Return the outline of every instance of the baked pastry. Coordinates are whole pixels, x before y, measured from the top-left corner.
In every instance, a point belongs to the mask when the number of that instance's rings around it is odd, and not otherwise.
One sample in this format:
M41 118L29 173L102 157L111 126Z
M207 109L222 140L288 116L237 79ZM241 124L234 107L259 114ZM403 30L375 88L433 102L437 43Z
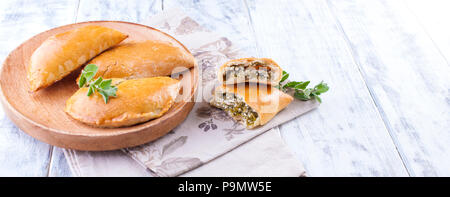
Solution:
M93 57L107 49L119 43L129 36L113 29L101 26L88 25L62 33L54 35L48 38L34 51L31 57L27 71L27 76L31 91L35 91L48 86L52 84L66 76L71 72L75 70Z
M127 43L121 44L103 53L91 60L88 64L94 64L98 66L98 71L94 78L100 77L107 78L145 78L159 76L167 76L173 73L178 73L194 66L195 61L193 56L187 49L175 46L170 43L158 41L150 41Z
M131 79L129 80L114 78L112 82L117 88L116 97L111 97L107 104L103 101L102 95L96 92L90 96L87 96L88 88L86 87L81 88L71 97L67 100L65 109L66 113L75 119L92 126L101 127L117 127L128 126L147 121L161 116L166 113L175 101L180 88L180 81L167 77L155 77L149 78Z
M245 125L247 129L251 129L259 125L263 125L273 118L276 114L287 106L293 99L293 97L271 86L267 86L266 84L253 84L245 83L247 84L224 85L216 87L213 98L210 103L211 105L226 111L231 117Z
M282 77L282 70L280 66L275 62L271 59L267 58L243 58L229 61L224 64L219 68L218 77L219 82L223 84L235 84L244 82L261 83L273 85L278 85Z

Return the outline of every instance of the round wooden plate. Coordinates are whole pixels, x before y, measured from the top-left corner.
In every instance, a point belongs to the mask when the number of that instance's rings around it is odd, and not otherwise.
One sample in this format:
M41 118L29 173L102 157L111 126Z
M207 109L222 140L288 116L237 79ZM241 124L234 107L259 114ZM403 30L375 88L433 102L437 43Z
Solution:
M193 99L198 80L197 65L188 72L189 77L182 79L183 87L189 86L191 90L184 94L182 99L173 105L169 111L161 117L138 125L128 127L107 129L108 128L97 128L86 125L73 119L64 112L65 101L78 89L75 79L80 74L81 68L75 71L60 81L35 93L28 93L28 83L26 77L26 67L33 51L49 36L86 25L94 24L113 28L129 35L122 43L143 40L154 39L170 42L188 51L188 49L171 36L153 28L138 24L116 21L97 21L72 24L55 28L39 34L26 41L10 53L4 62L0 75L0 98L5 112L14 123L22 130L35 138L52 145L71 149L97 151L104 150L111 150L140 145L151 141L163 136L183 121L194 106Z

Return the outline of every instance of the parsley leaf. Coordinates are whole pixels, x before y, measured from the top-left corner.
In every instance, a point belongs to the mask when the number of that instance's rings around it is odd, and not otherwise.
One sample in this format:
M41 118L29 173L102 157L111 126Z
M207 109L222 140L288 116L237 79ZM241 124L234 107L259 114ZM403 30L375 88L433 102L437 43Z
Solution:
M289 76L289 74L285 71L282 72L282 77L280 83L285 81Z
M94 90L93 86L90 86L88 90L87 96L90 96L94 91Z
M105 80L101 77L96 78L98 79L93 80L93 78L98 70L98 67L94 64L88 64L83 70L78 83L79 87L86 87L87 85L88 89L87 96L91 96L93 92L98 92L103 98L106 105L108 101L110 96L116 96L117 88L116 86L111 86L112 80L113 79L109 79Z
M310 100L310 96L303 91L297 91L294 93L294 97L300 100L301 100L305 101Z
M296 89L302 89L303 90L309 85L310 81L307 81L303 82L298 82L300 83L293 87Z
M289 76L288 72L283 71L283 76L280 82L276 87L279 89L283 90L285 92L289 90L289 89L293 89L295 91L294 93L294 97L300 100L305 101L313 99L317 100L321 104L322 100L319 96L319 95L328 91L329 90L329 86L325 83L323 81L318 84L312 88L307 88L307 87L310 83L310 81L299 82L295 81L290 81L283 85L281 83L286 80Z
M282 87L285 88L292 88L301 83L301 82L292 81L287 83Z
M321 95L319 94L324 93L328 91L329 89L328 85L322 81L322 82L315 86L314 89L316 91L317 95Z
M91 81L93 77L94 77L98 70L98 67L94 64L89 64L87 65L86 65L84 69L83 69L78 83L79 87L79 88L84 87L85 83Z

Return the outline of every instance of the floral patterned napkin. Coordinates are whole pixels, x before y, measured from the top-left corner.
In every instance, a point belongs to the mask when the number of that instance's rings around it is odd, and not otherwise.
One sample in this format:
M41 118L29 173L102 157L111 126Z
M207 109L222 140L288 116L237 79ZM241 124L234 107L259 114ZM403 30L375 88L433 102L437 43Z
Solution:
M258 173L267 172L267 168L277 171L279 167L290 168L286 172L294 172L293 176L298 176L304 173L303 167L289 152L281 139L277 130L271 129L317 107L318 103L314 101L303 102L296 99L286 108L265 125L252 130L247 130L221 110L210 106L207 102L216 83L216 69L228 60L247 56L237 49L231 41L206 30L180 10L165 11L143 24L155 27L173 36L189 48L196 58L200 68L200 82L197 97L194 107L184 122L166 135L156 141L139 146L122 150L139 164L146 167L152 176L178 176L184 173L189 176L216 175L223 176L228 174L218 172L237 164L244 166L241 176L250 176L252 171L255 176L258 169L262 169ZM110 158L119 158L120 153L91 153L84 151L64 150L70 165L75 174L84 175L99 175L94 173L82 173L79 169L87 169L79 166L89 163L80 164L79 160L86 161L92 161L90 166L108 162L103 159L105 154L110 154ZM289 176L289 174L277 173L265 173L268 175ZM94 162L93 157L102 157ZM268 134L260 135L269 130ZM245 143L254 138L251 143ZM200 166L200 170L193 170Z

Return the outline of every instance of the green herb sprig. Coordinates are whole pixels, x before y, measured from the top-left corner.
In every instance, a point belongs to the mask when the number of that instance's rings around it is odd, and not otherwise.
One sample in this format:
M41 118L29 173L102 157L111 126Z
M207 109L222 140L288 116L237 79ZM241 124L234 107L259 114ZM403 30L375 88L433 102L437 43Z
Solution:
M289 90L294 90L294 97L300 100L306 101L309 100L314 99L318 101L320 104L323 100L318 96L326 92L329 90L329 86L325 83L323 81L318 84L312 88L307 88L307 87L310 83L310 81L302 81L298 82L296 81L292 81L288 82L283 85L282 83L286 80L288 79L289 75L286 71L283 71L282 79L280 81L279 85L275 86L279 89L285 92Z
M105 80L101 77L96 78L98 79L93 80L93 78L97 72L98 71L98 67L94 64L89 64L85 66L85 67L82 71L80 78L78 82L78 86L81 88L84 87L89 87L88 91L87 96L91 96L93 92L98 92L103 98L106 105L108 101L111 96L116 97L117 87L111 85L113 79L109 79Z

